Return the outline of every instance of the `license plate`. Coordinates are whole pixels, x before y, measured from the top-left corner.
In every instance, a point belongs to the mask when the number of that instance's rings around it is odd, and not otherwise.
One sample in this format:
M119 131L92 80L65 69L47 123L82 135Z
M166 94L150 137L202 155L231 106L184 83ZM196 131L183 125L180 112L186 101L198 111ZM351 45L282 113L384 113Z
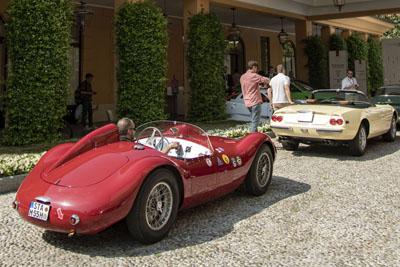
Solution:
M32 201L29 209L28 216L34 218L44 221L47 221L49 212L50 211L50 207L51 206L47 205L33 201Z
M313 114L314 116L313 112L299 112L297 118L299 123L300 122L312 122L313 120Z

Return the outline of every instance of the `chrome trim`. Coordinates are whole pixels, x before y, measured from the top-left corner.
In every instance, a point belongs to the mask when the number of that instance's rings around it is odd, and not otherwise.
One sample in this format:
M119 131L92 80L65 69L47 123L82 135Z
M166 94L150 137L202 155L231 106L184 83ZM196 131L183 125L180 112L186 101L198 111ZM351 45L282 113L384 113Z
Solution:
M341 129L316 129L317 132L331 132L340 133L344 131Z
M49 197L43 196L39 196L34 199L44 204L51 204L51 199Z
M77 225L80 221L80 219L78 215L74 214L70 217L70 220L69 220L72 225ZM75 219L75 223L72 223L71 219Z
M270 126L271 128L278 129L282 129L289 130L292 128L285 126Z

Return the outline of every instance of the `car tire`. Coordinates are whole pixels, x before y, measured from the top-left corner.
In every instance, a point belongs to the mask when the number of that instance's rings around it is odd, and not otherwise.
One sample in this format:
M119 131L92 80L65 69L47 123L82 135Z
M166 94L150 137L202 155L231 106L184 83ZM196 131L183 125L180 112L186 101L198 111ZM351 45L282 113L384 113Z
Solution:
M168 233L177 216L179 201L179 191L177 181L173 174L169 170L163 169L158 169L152 173L146 178L141 187L131 210L126 218L129 232L133 239L148 244L156 243L164 238Z
M395 140L396 136L396 132L397 128L396 127L396 119L393 115L391 122L391 125L389 131L383 135L383 140L386 142L393 142Z
M299 144L299 142L291 141L283 141L281 142L284 149L288 151L294 151L298 148Z
M267 144L263 144L258 151L255 157L248 173L246 177L244 182L247 193L252 195L257 196L264 194L267 190L270 184L272 179L273 165L273 158L272 154L271 149Z
M367 143L367 134L366 127L362 124L361 124L358 131L356 136L349 144L349 149L350 155L355 156L361 156L365 154Z

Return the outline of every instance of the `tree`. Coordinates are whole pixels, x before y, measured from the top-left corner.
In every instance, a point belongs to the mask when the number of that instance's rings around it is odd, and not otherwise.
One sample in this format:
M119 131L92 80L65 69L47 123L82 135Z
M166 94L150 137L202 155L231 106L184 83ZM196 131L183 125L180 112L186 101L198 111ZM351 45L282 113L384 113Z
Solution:
M379 16L380 18L388 20L396 24L394 28L387 31L383 36L383 38L391 39L396 38L400 38L400 14L391 14L387 15L383 15Z

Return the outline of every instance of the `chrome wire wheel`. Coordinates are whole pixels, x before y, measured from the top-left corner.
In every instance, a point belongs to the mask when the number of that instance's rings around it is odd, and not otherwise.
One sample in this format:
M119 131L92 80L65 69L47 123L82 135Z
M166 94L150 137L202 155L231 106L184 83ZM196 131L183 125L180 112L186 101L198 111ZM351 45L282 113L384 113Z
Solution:
M359 137L359 147L361 151L364 151L366 147L367 142L366 131L364 127L362 127L360 128Z
M267 184L270 177L271 167L271 160L268 153L266 152L265 152L260 155L260 156L257 163L257 170L256 175L257 181L260 187L264 187Z
M148 225L151 230L156 231L162 229L167 223L171 215L173 204L173 195L171 187L165 182L160 182L154 186L149 195L146 202L146 209L145 213L146 221Z

